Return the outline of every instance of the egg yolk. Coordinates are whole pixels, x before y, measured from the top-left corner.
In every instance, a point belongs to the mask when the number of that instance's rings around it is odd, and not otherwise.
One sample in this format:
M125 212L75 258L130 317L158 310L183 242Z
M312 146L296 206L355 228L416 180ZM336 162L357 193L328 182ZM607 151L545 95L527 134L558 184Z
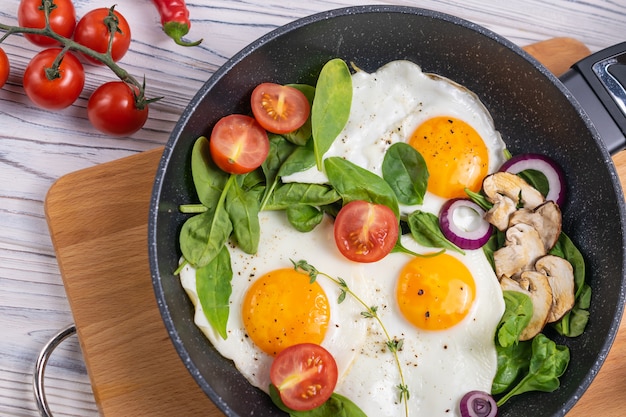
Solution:
M488 150L479 134L467 123L458 119L444 116L431 118L418 127L411 136L408 143L421 153L426 163L429 173L429 178L427 190L434 194L444 198L466 197L465 188L468 188L475 192L480 190L483 178L488 174Z
M401 312L408 321L420 329L427 330L443 330L453 327L466 317L474 301L476 292L474 279L466 266L456 258L447 254L441 254L433 257L425 258L415 257L403 269L400 274L396 292L397 301Z
M321 344L327 330L330 317L330 306L324 290L317 282L311 284L308 275L291 269L286 268L270 272L262 276L252 284L245 295L242 310L242 316L245 328L250 338L261 350L270 355L274 356L284 349L292 345L307 342Z

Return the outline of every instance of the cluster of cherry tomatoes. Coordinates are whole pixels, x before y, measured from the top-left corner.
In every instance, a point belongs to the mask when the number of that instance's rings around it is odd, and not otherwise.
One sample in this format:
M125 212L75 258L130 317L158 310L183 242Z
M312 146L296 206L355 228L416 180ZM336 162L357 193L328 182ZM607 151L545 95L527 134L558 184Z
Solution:
M75 102L82 92L85 84L85 71L81 61L89 65L113 65L125 55L131 42L131 32L128 22L114 7L93 9L77 21L75 9L71 0L54 0L48 15L49 28L53 35L23 31L25 37L34 44L44 48L30 60L23 74L23 88L28 97L39 107L52 110L64 109ZM148 102L144 99L142 86L120 80L102 84L90 96L87 107L88 118L94 127L105 133L113 135L129 135L140 129L146 122L148 115ZM18 23L20 28L45 29L45 13L42 0L21 0L18 11ZM5 52L0 47L0 88L6 83L9 75L9 61Z

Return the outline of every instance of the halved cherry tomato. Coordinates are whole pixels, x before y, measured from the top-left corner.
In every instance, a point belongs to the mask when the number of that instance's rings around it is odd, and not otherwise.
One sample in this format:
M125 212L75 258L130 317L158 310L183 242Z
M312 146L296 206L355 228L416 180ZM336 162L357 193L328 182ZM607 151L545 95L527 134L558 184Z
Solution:
M334 358L326 349L319 345L310 343L303 343L290 346L279 353L275 358L270 369L270 379L273 385L278 389L281 399L285 405L293 410L299 411L310 410L320 406L333 394L338 378L338 369Z
M233 114L224 117L217 122L212 131L209 143L209 147L212 158L218 167L224 171L233 174L242 174L250 172L259 167L265 160L269 152L269 140L266 132L254 118L244 115Z
M4 86L8 79L10 71L10 63L8 58L5 52L1 47L0 50L0 88Z
M347 204L341 209L336 217L334 227L334 236L339 251L347 258L353 261L365 263L378 261L388 254L394 247L398 239L399 227L398 221L393 211L385 205L369 203L365 201L357 200Z
M54 0L54 8L50 11L49 18L49 23L52 30L58 34L71 39L76 25L76 16L75 9L71 0ZM45 15L42 6L42 0L21 0L17 11L18 25L30 28L44 28L45 24ZM29 41L39 46L51 46L58 45L58 42L52 38L45 36L33 34L23 34Z
M305 95L300 91L295 88L272 83L262 83L253 90L251 98L251 105L254 116L261 126L270 132L278 134L288 133L294 131L302 126L308 118L310 113L310 105Z
M62 48L50 48L42 51L33 57L25 69L23 76L23 87L28 97L38 106L47 109L62 109L68 107L78 98L84 87L85 75L83 67L79 60L70 52L66 52L58 68L58 77L50 79L52 65L61 52Z
M120 136L131 135L143 127L149 115L149 108L147 103L144 103L142 107L138 109L136 97L139 93L138 88L127 84L121 81L112 81L101 85L94 91L89 99L87 107L88 118L94 127L103 132L112 135Z
M114 61L118 61L125 55L129 48L131 40L131 33L129 25L127 21L117 10L113 9L113 13L110 8L99 8L90 11L81 18L76 26L74 40L80 44L88 47L98 52L105 53L107 50L111 34L106 23L107 19L117 18L117 31L115 32L111 51L111 56ZM86 60L96 65L103 65L102 62L93 58L83 54Z

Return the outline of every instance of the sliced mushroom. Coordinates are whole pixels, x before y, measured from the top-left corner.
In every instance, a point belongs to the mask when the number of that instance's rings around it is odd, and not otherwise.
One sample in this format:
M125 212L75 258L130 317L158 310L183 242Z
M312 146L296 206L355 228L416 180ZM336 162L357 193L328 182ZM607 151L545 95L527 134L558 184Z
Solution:
M493 207L485 213L484 218L486 221L490 223L501 231L503 231L507 229L509 225L510 217L517 209L515 201L501 194L495 194Z
M490 202L495 203L497 194L503 195L514 201L517 206L521 202L525 208L531 209L535 208L544 202L544 198L542 194L523 179L517 175L507 172L497 172L486 177L483 182L483 190Z
M546 255L538 260L535 265L535 269L546 276L551 287L553 297L551 310L548 319L549 323L557 321L573 308L575 301L575 282L573 268L571 264L565 259L552 255Z
M519 209L510 216L510 226L522 223L530 225L536 229L541 237L545 247L548 252L557 242L561 232L562 224L562 217L560 209L556 203L552 201L547 201L532 210L525 208Z
M523 271L532 270L536 261L547 253L542 240L539 234L535 228L526 224L521 223L509 228L506 232L506 237L505 246L494 252L494 257L495 271L498 278L507 277L518 277Z
M520 341L530 340L543 330L547 322L552 305L552 290L546 276L536 271L524 271L519 280L515 280L504 277L500 282L502 290L508 290L517 291L530 296L533 306L533 314L529 323L519 336Z

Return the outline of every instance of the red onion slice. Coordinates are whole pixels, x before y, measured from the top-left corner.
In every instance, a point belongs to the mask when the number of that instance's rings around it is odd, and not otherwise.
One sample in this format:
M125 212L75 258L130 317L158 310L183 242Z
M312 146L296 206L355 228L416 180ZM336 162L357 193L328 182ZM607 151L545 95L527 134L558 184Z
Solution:
M493 417L497 416L497 404L490 394L480 391L470 391L462 397L460 404L461 417Z
M538 171L544 174L548 182L549 190L545 200L552 200L560 206L565 202L565 193L566 185L564 172L560 166L552 159L544 155L538 154L527 153L517 155L508 160L501 166L500 171L504 171L516 174L529 169Z
M483 219L485 212L479 205L468 199L457 198L449 200L442 206L439 218L439 225L445 237L460 248L469 250L481 248L489 239L492 233L492 225Z

